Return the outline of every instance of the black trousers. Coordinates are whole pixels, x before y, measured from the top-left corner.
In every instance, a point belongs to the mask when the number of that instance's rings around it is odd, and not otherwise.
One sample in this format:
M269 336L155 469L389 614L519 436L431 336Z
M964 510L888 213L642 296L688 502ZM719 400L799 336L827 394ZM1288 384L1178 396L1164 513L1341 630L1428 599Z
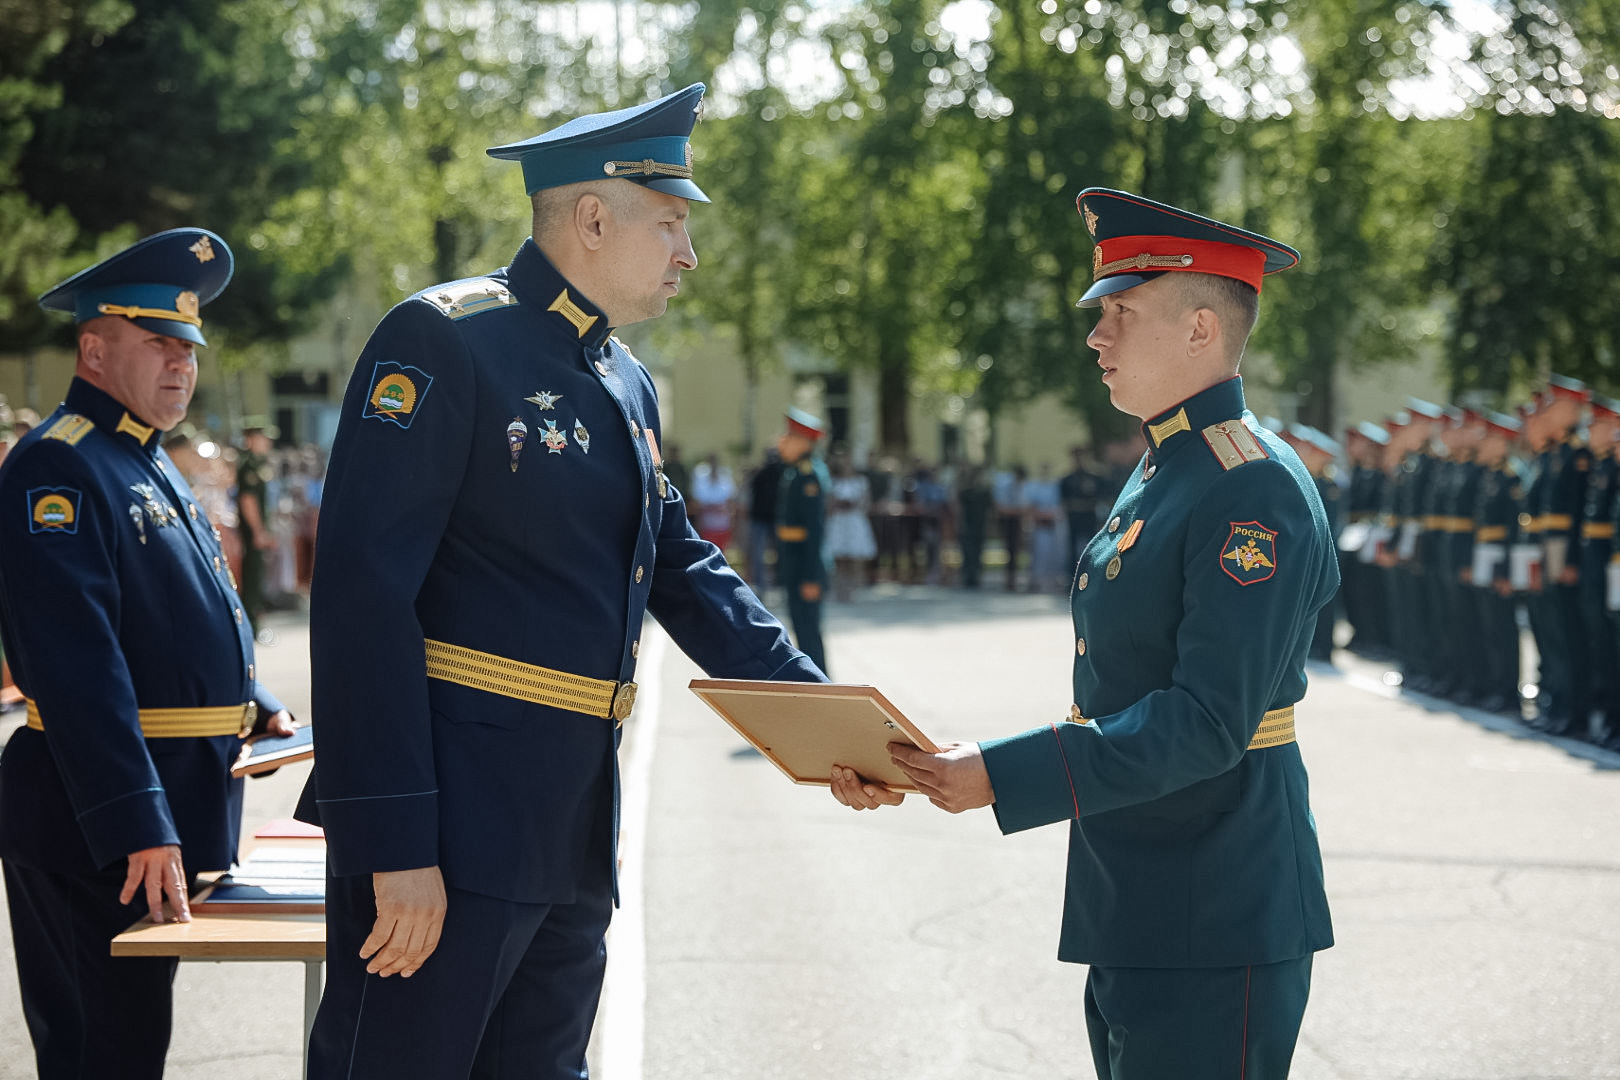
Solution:
M6 862L4 875L24 1016L33 1042L39 1080L161 1080L172 1024L172 986L179 961L172 958L111 957L109 941L148 913L144 889L129 906L117 902L128 869L122 861L111 871L87 875L55 873Z
M1094 1064L1099 1080L1193 1080L1204 1077L1237 1080L1283 1080L1288 1074L1309 992L1312 956L1267 965L1196 969L1090 968L1086 984L1085 1011Z
M611 882L605 865L596 881L580 889L572 904L528 904L447 888L447 916L438 948L412 977L368 975L358 953L376 918L371 876L327 877L327 982L310 1039L309 1080L404 1080L575 1080L586 1076L585 1054L598 1003L606 956L604 938L612 911Z

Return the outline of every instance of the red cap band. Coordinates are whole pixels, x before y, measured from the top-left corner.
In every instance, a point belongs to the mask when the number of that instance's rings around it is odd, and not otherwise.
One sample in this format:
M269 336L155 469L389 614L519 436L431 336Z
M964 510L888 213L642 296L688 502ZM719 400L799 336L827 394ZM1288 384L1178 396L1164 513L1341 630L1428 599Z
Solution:
M1168 236L1126 236L1099 240L1093 252L1093 281L1119 273L1165 271L1190 271L1234 278L1260 291L1266 263L1265 252L1253 247Z

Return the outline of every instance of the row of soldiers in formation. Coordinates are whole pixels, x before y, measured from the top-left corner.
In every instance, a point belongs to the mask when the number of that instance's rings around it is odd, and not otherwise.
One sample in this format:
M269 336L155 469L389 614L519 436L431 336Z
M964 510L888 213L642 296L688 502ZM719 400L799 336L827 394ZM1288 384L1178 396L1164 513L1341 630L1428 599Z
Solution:
M1361 423L1347 432L1347 455L1352 469L1346 491L1336 492L1329 467L1316 468L1340 543L1342 578L1340 613L1354 630L1349 649L1399 667L1404 687L1487 710L1508 713L1537 729L1620 746L1620 553L1612 543L1620 517L1615 440L1620 433L1620 402L1595 395L1576 380L1555 376L1516 416L1409 401L1407 410L1381 424ZM1535 642L1533 658L1521 648L1521 610ZM1319 634L1316 654L1323 657L1332 640Z

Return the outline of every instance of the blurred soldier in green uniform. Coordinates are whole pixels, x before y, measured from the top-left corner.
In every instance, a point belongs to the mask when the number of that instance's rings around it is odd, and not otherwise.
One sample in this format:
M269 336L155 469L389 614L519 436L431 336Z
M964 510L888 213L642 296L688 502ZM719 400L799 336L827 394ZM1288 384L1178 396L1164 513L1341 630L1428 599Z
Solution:
M1287 425L1281 434L1300 457L1311 476L1326 512L1331 533L1336 540L1344 526L1343 493L1339 482L1336 461L1342 451L1338 443L1316 428L1300 423ZM1332 663L1333 634L1340 606L1336 598L1327 603L1319 612L1308 655L1310 659Z
M798 409L788 410L785 430L777 445L783 464L782 485L777 508L777 530L780 584L786 592L795 643L823 672L827 671L821 628L822 600L828 577L823 548L826 491L829 480L826 468L813 452L825 429L820 419Z
M1431 404L1412 400L1413 407L1396 419L1388 455L1396 462L1386 497L1393 535L1379 563L1389 571L1386 577L1395 657L1408 687L1417 690L1427 689L1427 675L1424 668L1429 630L1423 560L1423 512L1434 471L1429 445L1440 410Z
M1588 651L1586 700L1593 716L1589 732L1600 741L1614 736L1620 727L1620 654L1607 603L1609 566L1614 554L1614 523L1619 489L1615 439L1620 430L1620 401L1596 396L1592 397L1588 441L1592 459L1581 522L1578 594Z
M1444 451L1428 528L1434 537L1435 571L1433 578L1435 612L1433 624L1435 685L1433 692L1460 704L1472 704L1478 695L1471 669L1481 647L1478 622L1474 619L1475 599L1470 586L1475 526L1474 513L1482 474L1474 456L1484 431L1484 417L1471 409L1450 410L1439 439Z
M260 629L260 620L267 607L265 592L266 552L275 545L270 528L270 511L266 500L268 485L274 474L268 457L277 432L261 419L251 418L244 422L244 449L238 459L236 475L236 495L242 554L241 594L244 607L256 630Z
M1363 422L1346 431L1346 444L1352 465L1347 496L1348 525L1341 533L1341 597L1345 614L1354 632L1347 648L1369 658L1382 660L1389 657L1387 604L1381 580L1382 571L1374 562L1380 543L1379 519L1386 479L1382 464L1384 449L1389 443L1389 433L1379 424Z
M1520 713L1519 679L1520 651L1516 604L1510 583L1508 554L1517 526L1518 504L1523 494L1519 475L1508 453L1521 434L1521 424L1516 418L1493 412L1482 417L1484 430L1475 453L1480 472L1472 516L1474 525L1472 559L1467 571L1477 624L1478 655L1470 666L1473 686L1478 689L1474 704L1487 711Z
M1583 727L1587 714L1582 673L1588 664L1578 596L1580 519L1585 501L1586 478L1591 468L1591 455L1577 433L1590 392L1578 381L1553 375L1537 418L1543 448L1538 459L1540 467L1529 510L1532 530L1538 529L1542 550L1541 591L1532 598L1532 621L1541 662L1536 726L1555 734L1571 733Z

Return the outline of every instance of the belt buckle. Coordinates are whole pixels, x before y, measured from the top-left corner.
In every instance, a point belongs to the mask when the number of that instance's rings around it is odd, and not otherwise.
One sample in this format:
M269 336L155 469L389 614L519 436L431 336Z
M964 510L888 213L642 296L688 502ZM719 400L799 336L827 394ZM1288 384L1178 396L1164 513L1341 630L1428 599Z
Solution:
M619 685L615 691L612 700L610 713L612 718L620 725L629 717L634 706L637 692L637 684L633 682L626 682Z
M249 701L243 705L243 713L238 735L238 739L245 739L252 734L258 715L258 703Z

